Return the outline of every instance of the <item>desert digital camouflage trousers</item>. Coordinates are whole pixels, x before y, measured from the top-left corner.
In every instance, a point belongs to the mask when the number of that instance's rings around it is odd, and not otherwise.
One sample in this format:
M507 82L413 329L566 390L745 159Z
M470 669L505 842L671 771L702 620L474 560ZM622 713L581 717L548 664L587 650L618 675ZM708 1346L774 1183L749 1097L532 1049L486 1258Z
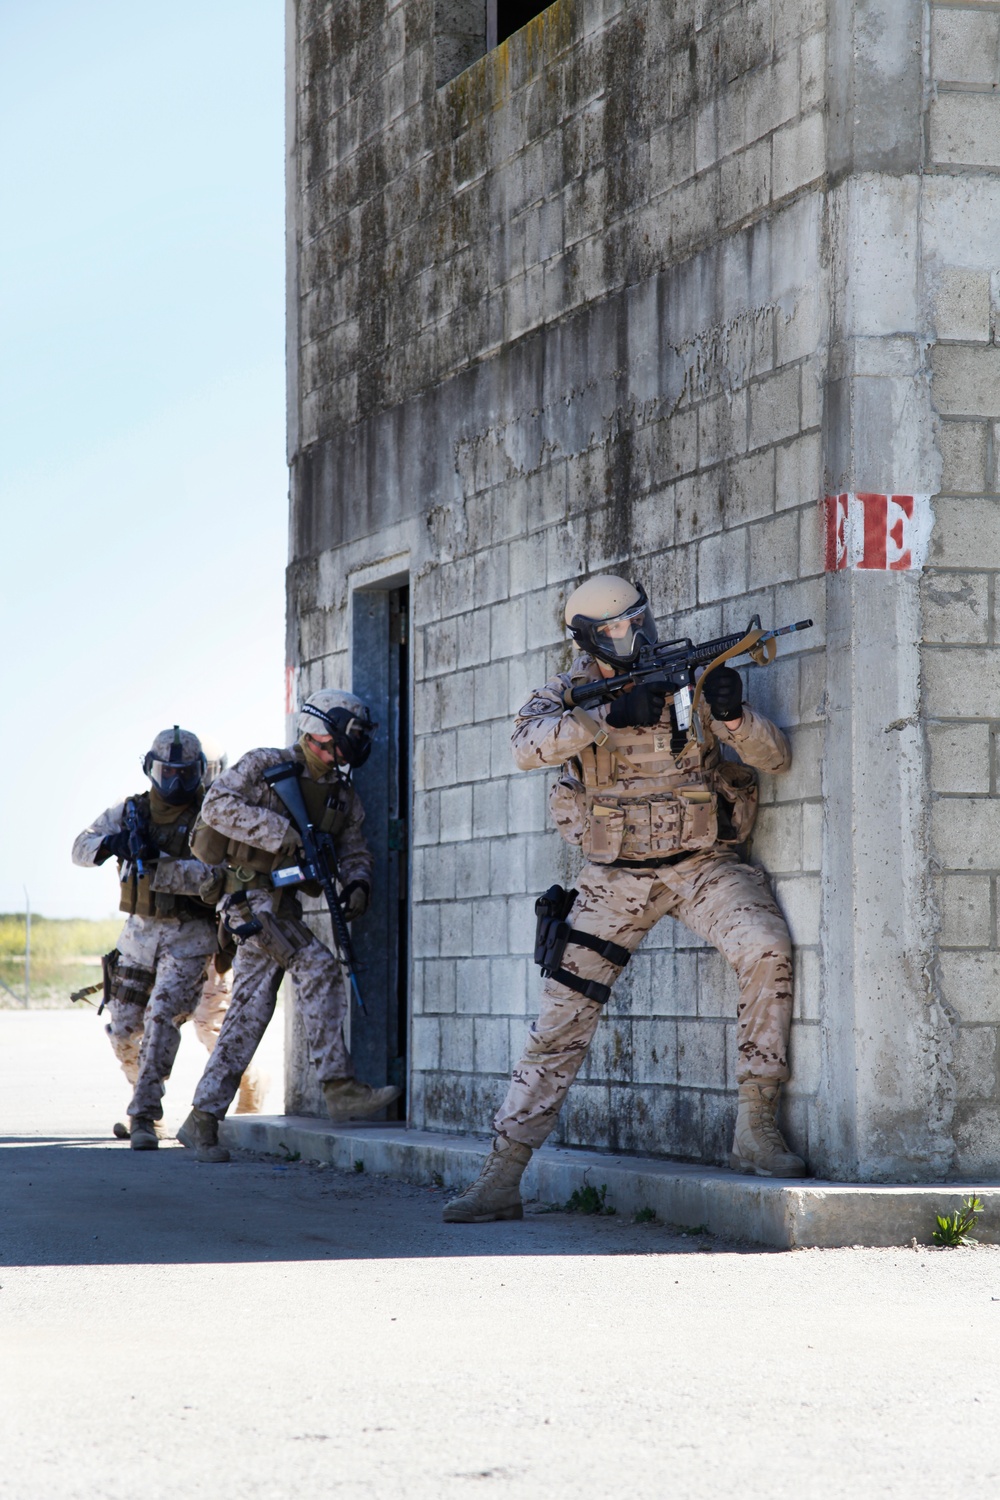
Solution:
M207 958L203 955L184 956L161 951L156 960L154 984L145 1007L113 1000L110 1005L112 1020L107 1029L113 1049L135 1090L127 1112L132 1117L141 1115L162 1119L162 1098L180 1043L180 1025L192 1015L198 1005L206 975Z
M570 925L635 951L644 935L665 915L675 917L696 934L714 945L733 967L739 982L737 1083L757 1079L782 1082L788 1078L787 1047L792 1007L791 939L763 871L739 861L734 853L709 851L671 866L639 873L587 863L577 881L578 895L569 918ZM493 1122L496 1133L535 1148L547 1138L590 1045L603 1007L549 978L543 985L539 1017L531 1027L523 1057L514 1068L508 1093ZM585 947L567 946L561 966L582 977L610 985L620 971Z
M140 1058L145 1026L146 1006L113 999L108 1006L112 1021L106 1028L113 1050L132 1089L136 1090L140 1074ZM232 986L232 971L221 975L210 960L197 1005L189 1017L198 1039L209 1053L214 1049L231 1000ZM262 1105L267 1083L252 1063L240 1085L240 1097L249 1112L257 1111ZM158 1056L149 1056L150 1067L156 1069L165 1060L161 1051ZM168 1053L171 1068L177 1050L176 1046ZM177 1027L185 1018L182 1013L174 1022ZM168 1075L164 1074L160 1082L165 1085Z
M295 1005L302 1020L310 1056L320 1081L353 1076L354 1069L342 1035L347 1009L346 991L340 965L328 949L299 918L278 918L282 933L297 949L285 968L252 937L239 944L233 968L234 980L232 1001L217 1042L192 1100L198 1109L220 1117L224 1116L272 1016L282 976L287 971L295 985Z

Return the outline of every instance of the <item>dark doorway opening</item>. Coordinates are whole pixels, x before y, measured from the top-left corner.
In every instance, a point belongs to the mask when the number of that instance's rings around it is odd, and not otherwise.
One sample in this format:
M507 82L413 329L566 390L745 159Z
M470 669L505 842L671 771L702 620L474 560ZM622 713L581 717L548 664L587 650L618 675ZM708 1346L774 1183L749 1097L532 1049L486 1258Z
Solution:
M378 728L369 760L353 774L366 812L365 833L374 857L372 901L366 917L355 924L352 934L361 970L360 985L368 1015L361 1014L355 1003L352 1015L351 1049L358 1077L375 1085L392 1082L405 1091L389 1117L407 1119L409 1007L409 830L411 791L409 630L409 589L406 580L395 578L374 588L355 591L353 598L353 689L369 706Z
M497 46L543 11L551 1L541 4L536 0L487 0L487 50Z

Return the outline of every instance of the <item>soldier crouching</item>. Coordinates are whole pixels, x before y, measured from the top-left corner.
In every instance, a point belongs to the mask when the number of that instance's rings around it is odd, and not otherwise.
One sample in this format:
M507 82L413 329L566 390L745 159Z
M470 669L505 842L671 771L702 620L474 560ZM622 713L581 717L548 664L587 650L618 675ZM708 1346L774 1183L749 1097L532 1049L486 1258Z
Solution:
M216 780L205 798L193 840L195 850L226 865L222 920L237 942L232 999L217 1043L196 1090L191 1111L177 1138L206 1162L228 1161L228 1151L218 1143L218 1127L272 1016L283 974L291 974L309 1050L332 1119L371 1117L400 1096L398 1087L375 1088L357 1081L344 1038L347 998L341 964L302 920L302 908L294 887L272 885L271 874L302 859L298 834L264 772L290 760L302 767L301 790L311 819L334 840L341 881L340 902L347 921L363 916L369 902L372 858L362 833L364 810L350 777L350 770L368 758L373 728L366 706L351 694L325 689L312 695L299 713L299 740L292 748L252 750Z
M800 1177L806 1166L786 1145L775 1122L780 1086L789 1076L787 1055L792 1006L792 962L790 936L763 871L742 861L739 850L751 830L758 797L753 767L776 775L789 769L792 752L783 732L743 702L740 674L722 665L706 676L698 708L703 732L679 745L664 687L642 682L591 712L567 706L567 689L629 670L641 645L657 641L655 622L642 589L614 576L599 576L582 585L566 603L566 623L585 653L535 694L516 718L512 749L519 768L563 767L550 796L550 810L562 835L587 855L571 909L559 913L571 929L556 968L543 985L540 1011L494 1123L495 1141L479 1179L443 1210L447 1222L478 1222L522 1217L519 1181L532 1153L548 1136L583 1061L614 981L647 932L664 916L673 916L720 951L738 976L738 1112L730 1165L737 1171L772 1177ZM731 746L744 764L722 758L720 745Z

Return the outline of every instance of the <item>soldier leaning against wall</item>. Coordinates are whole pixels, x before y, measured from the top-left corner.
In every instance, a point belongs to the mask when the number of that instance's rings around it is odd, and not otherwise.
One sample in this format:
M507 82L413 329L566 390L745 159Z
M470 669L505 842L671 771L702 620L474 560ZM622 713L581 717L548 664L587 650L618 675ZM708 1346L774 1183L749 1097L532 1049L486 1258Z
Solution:
M74 842L72 856L77 865L94 867L116 857L120 876L120 907L128 916L116 946L107 1031L113 1050L132 1089L128 1126L116 1122L113 1132L137 1150L155 1149L162 1132L162 1099L180 1041L179 1025L191 1017L198 1038L210 1053L215 1045L230 998L229 962L218 951L214 905L220 891L223 874L192 857L189 836L213 769L197 736L176 726L159 734L142 762L151 788L104 811ZM259 1074L248 1071L240 1086L240 1108L252 1113L261 1107L265 1086Z
M590 714L566 707L567 689L629 670L642 646L657 641L655 621L642 589L615 576L597 576L574 591L566 605L566 625L585 653L533 695L516 719L512 752L520 769L562 766L549 807L564 839L582 848L587 860L577 881L578 895L565 917L571 931L557 967L543 985L540 1011L494 1123L495 1141L479 1178L443 1210L447 1222L481 1222L522 1217L519 1182L533 1151L547 1139L590 1044L614 980L644 936L665 915L673 916L720 951L738 975L738 1112L730 1165L737 1171L772 1177L801 1176L806 1165L787 1148L775 1121L781 1085L789 1076L787 1054L792 1005L792 961L789 933L762 870L743 861L738 850L749 832L756 806L756 779L745 767L721 758L720 745L730 746L747 766L777 775L790 768L790 746L783 732L744 703L740 675L721 665L706 677L699 707L703 736L689 738L679 755L671 746L670 703L662 686L640 683Z

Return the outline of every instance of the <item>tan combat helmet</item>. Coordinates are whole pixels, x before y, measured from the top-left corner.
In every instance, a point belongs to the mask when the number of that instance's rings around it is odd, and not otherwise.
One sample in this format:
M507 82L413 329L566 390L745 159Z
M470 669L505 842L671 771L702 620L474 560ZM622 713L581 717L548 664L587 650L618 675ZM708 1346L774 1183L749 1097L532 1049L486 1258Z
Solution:
M157 735L143 761L143 770L153 783L163 800L173 805L184 805L191 802L204 774L206 762L201 743L197 736L174 725L172 729L164 730Z
M565 607L566 624L577 643L587 652L614 667L623 668L635 663L642 645L653 645L657 639L656 625L643 586L614 575L597 575L583 582L570 596Z
M333 745L341 762L353 768L363 765L370 755L372 740L377 724L372 720L367 705L354 694L334 689L321 689L310 695L299 711L297 722L300 744L304 736L332 736Z

